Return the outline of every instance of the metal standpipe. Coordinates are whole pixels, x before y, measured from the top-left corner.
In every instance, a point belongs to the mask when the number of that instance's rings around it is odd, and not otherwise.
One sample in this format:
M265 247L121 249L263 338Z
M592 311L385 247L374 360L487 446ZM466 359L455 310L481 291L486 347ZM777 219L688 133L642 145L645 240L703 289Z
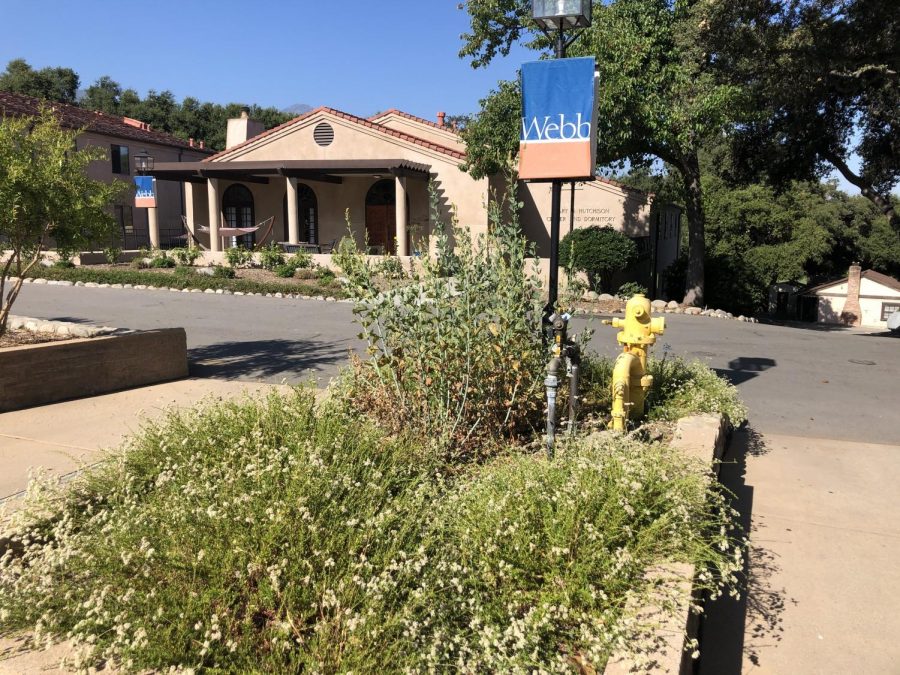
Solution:
M551 359L548 365L546 377L544 381L547 399L546 436L546 448L549 459L554 457L557 425L557 402L560 379L560 370L565 362L566 374L569 380L569 406L568 433L573 435L576 430L576 421L578 410L578 391L581 359L579 346L568 338L567 330L570 317L568 313L560 314L555 312L548 317L548 323L552 330Z

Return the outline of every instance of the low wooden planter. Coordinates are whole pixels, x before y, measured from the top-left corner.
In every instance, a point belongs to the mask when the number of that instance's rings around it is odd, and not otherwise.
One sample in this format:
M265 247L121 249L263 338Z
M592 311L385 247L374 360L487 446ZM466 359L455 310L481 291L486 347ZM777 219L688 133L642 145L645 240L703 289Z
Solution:
M97 395L119 390L187 377L188 369L185 329L170 328L12 347L0 349L0 413L75 398Z

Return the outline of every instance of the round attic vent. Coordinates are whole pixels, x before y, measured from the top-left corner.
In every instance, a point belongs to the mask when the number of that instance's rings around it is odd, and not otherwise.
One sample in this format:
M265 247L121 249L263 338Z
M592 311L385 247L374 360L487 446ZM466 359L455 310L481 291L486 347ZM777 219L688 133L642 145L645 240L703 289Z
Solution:
M332 126L326 122L322 122L315 127L313 133L315 142L322 147L328 146L333 142L334 136L334 130Z

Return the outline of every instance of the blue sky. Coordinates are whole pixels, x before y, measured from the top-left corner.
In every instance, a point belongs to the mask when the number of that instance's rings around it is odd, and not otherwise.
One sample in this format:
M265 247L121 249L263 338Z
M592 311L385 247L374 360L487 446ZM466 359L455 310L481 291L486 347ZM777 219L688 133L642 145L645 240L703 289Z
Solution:
M467 29L466 12L457 8L458 0L271 0L267 2L220 0L156 0L151 2L0 0L0 69L12 58L24 58L34 67L67 66L77 70L84 88L104 74L144 95L148 89L171 90L179 100L188 95L218 103L239 102L284 108L295 104L326 105L364 116L393 106L433 120L438 109L450 114L476 112L479 100L500 80L512 78L520 61L535 57L522 48L486 69L475 70L457 56L461 33Z
M252 0L156 0L126 3L121 0L0 0L0 69L12 58L25 58L33 67L62 66L74 68L85 88L104 74L144 95L150 89L171 90L179 101L186 96L221 103L235 102L285 108L295 104L326 105L364 116L393 107L433 120L437 111L460 114L478 111L478 103L500 79L512 79L520 63L536 58L534 53L516 46L508 57L495 59L489 67L476 70L457 55L462 42L459 35L468 29L466 12L457 8L458 0ZM836 175L843 190L858 194L858 190Z

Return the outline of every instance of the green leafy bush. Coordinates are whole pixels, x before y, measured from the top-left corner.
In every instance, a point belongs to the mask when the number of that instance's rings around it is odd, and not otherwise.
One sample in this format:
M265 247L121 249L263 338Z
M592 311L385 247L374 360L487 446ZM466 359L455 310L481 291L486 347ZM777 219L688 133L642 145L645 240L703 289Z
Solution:
M736 387L699 361L688 362L679 357L648 360L648 371L655 379L647 400L648 416L652 419L673 421L688 415L700 413L721 413L727 415L733 425L738 426L746 421L748 412L738 394Z
M608 654L641 626L623 612L629 601L640 607L652 592L645 571L652 566L679 560L703 571L693 582L713 596L732 587L743 562L731 512L715 486L670 449L617 440L563 445L553 463L539 455L506 457L448 480L415 442L377 430L338 402L315 407L310 393L300 391L259 402L216 402L203 410L174 414L164 423L148 427L119 453L75 478L67 487L33 484L28 501L5 532L10 549L0 560L0 634L31 628L39 645L51 637L72 639L83 669L103 661L132 672L190 669L223 672L498 672L601 670Z
M225 250L225 256L227 264L232 268L244 268L251 267L253 262L253 252L249 249L239 246L230 247Z
M179 277L172 271L163 270L154 272L122 269L109 269L103 270L79 267L72 269L44 268L38 270L32 270L26 275L33 278L40 277L50 279L101 283L143 285L157 287L212 289L220 288L242 293L295 293L313 295L320 295L324 294L345 297L344 289L331 287L325 288L317 281L297 282L287 283L276 281L260 281L249 279L234 278L234 270L226 267L216 267L216 277L196 274Z
M285 261L274 267L272 271L278 276L284 278L288 278L296 276L297 270L304 269L315 269L315 264L310 253L306 251L300 250Z
M171 268L176 267L177 264L175 259L169 257L165 251L159 250L155 250L150 260L149 267L152 268Z
M55 260L53 264L55 268L63 268L70 269L75 267L74 262L69 258L60 258Z
M631 281L621 284L616 292L617 297L628 300L635 295L639 294L647 296L647 288L639 283Z
M260 263L263 269L272 271L285 264L285 258L283 250L278 244L273 242L265 246L260 249Z
M315 270L315 278L319 280L322 283L327 285L332 283L335 281L336 277L335 273L329 268L325 267L320 267Z
M296 271L296 268L289 264L282 264L277 266L272 270L275 275L281 278L290 278L294 276Z
M386 279L393 280L399 280L407 278L409 276L401 261L397 256L387 255L375 266L374 272Z
M115 246L110 246L103 249L104 256L108 263L108 264L112 265L117 264L120 257L122 253L122 248Z
M213 276L216 278L232 279L235 278L236 274L235 270L233 268L221 266L218 265L213 267Z
M637 246L629 237L609 227L594 227L578 228L567 234L560 243L560 266L587 273L590 286L601 292L610 292L614 273L625 268L637 259Z
M515 212L504 218L504 206L495 201L491 208L489 232L474 238L467 229L456 228L453 232L459 266L454 279L447 279L436 262L423 259L423 274L412 283L379 293L365 257L348 238L342 241L340 255L335 256L357 298L355 312L372 359L356 363L346 383L350 399L388 429L398 432L413 428L429 439L440 454L471 460L493 452L496 445L540 426L544 359L540 328L542 306L539 274L525 262L532 254L532 246L521 236ZM449 238L438 217L434 217L438 260L447 253Z
M191 246L187 247L172 248L169 252L172 255L179 265L186 266L193 266L202 253L199 247Z
M295 252L288 261L295 269L310 269L315 267L311 253L302 249Z

